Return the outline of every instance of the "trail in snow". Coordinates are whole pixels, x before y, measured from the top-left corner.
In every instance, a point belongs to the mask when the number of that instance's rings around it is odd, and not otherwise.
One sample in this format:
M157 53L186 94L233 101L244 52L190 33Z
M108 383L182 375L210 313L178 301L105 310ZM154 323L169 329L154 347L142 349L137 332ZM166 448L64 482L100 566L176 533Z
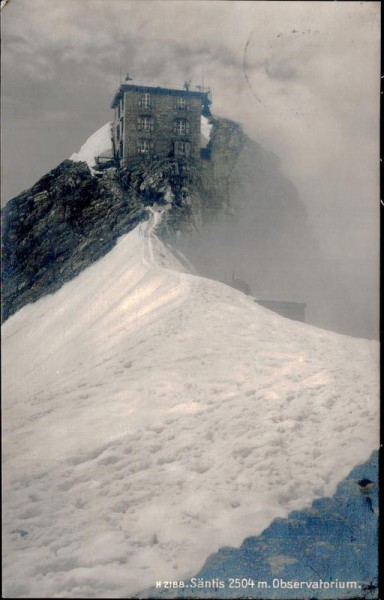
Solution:
M197 572L209 554L224 545L239 545L246 536L259 534L276 517L310 505L314 498L330 495L354 465L363 462L378 445L378 344L320 330L273 314L231 287L189 274L154 234L160 215L150 208L151 220L121 238L113 250L58 291L15 313L3 326L3 365L4 583L6 595L13 597L128 597L158 580L176 580Z
M161 218L161 215L151 207L147 207L147 209L150 214L150 220L148 221L147 228L145 233L146 241L146 247L147 253L149 256L151 266L155 266L155 259L153 249L152 239L152 235L158 224Z

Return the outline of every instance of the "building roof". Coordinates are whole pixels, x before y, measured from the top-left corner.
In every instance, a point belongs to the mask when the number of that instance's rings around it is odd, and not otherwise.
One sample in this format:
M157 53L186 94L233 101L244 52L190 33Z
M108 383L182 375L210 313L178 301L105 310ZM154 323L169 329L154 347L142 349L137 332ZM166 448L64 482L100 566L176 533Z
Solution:
M162 94L170 94L175 96L192 97L200 97L205 104L210 104L209 93L211 92L207 89L200 89L202 90L192 89L188 90L184 89L170 88L154 86L138 85L126 83L122 83L115 94L111 104L111 108L114 108L120 99L126 91L133 90L143 93Z

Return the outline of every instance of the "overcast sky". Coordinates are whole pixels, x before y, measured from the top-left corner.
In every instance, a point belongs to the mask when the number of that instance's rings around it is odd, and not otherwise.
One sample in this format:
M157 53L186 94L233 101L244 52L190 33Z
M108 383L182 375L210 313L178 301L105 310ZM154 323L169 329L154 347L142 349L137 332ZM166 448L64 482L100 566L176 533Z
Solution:
M241 122L249 135L280 157L282 170L297 187L324 250L331 259L343 263L352 271L358 266L372 282L377 274L379 190L378 166L379 146L379 70L380 4L368 2L243 2L217 1L47 0L10 0L2 12L3 203L24 189L79 148L89 135L112 117L110 101L122 75L128 71L136 82L183 84L186 78L199 85L203 76L213 93L212 112Z

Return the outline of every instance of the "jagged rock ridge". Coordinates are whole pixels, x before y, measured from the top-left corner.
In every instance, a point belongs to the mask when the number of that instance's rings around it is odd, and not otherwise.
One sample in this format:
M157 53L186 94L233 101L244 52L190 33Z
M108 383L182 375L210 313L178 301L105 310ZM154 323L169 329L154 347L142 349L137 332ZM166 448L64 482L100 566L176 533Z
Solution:
M39 181L29 190L19 195L8 203L4 211L3 248L3 315L4 319L26 304L55 291L93 262L108 252L119 236L133 228L139 221L147 217L142 205L133 197L125 193L106 173L101 180L92 176L87 165L66 160Z

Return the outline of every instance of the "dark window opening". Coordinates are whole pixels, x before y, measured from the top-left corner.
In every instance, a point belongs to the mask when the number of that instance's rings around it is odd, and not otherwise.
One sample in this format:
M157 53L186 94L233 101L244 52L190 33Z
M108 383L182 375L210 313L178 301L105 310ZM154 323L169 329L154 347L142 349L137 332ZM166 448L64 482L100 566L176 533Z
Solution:
M174 155L177 156L187 157L190 156L190 144L189 142L179 141L175 141L174 144Z

